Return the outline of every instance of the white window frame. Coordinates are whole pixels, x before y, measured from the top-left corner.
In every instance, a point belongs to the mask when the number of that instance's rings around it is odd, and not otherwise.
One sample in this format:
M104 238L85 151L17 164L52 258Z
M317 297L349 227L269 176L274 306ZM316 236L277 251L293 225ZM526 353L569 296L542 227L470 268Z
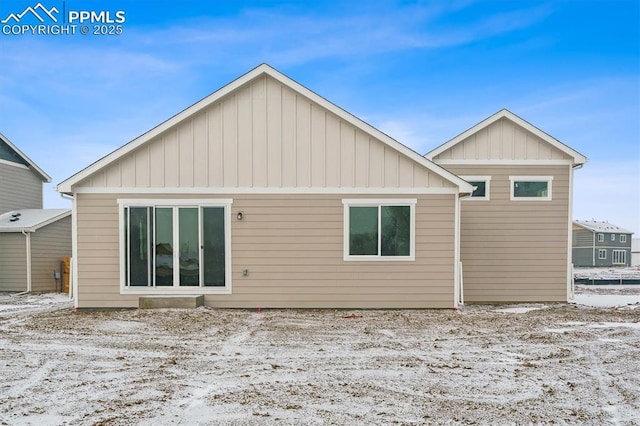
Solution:
M601 260L606 260L607 258L607 250L605 249L598 249L598 259Z
M416 209L417 199L343 199L343 260L348 261L415 261L415 237ZM350 255L349 251L350 221L350 207L380 207L383 206L410 206L410 252L409 256L382 256L380 252L380 242L382 238L382 234L380 229L381 223L380 216L378 219L378 255Z
M627 238L625 237L628 237L624 234L621 234L620 237L620 243L625 243L627 242Z
M611 241L615 242L616 237L614 236L617 234L613 233L611 235Z
M231 210L233 199L118 199L119 211L120 287L120 294L151 295L232 294L231 223L232 219ZM200 212L203 207L223 207L225 222L225 287L201 286L186 286L180 287L178 283L174 282L174 286L161 286L155 287L155 279L152 286L128 286L125 274L125 265L128 260L125 255L126 251L126 241L124 237L125 221L125 207L160 208L170 208L189 207L198 208ZM201 236L202 218L199 212L199 227ZM174 214L174 233L177 225L177 214ZM200 273L202 278L202 269Z
M625 265L626 263L626 250L612 250L612 264L617 265Z
M491 176L459 176L464 180L468 182L473 181L481 181L485 182L485 196L481 197L475 196L477 197L469 196L462 199L466 200L485 201L490 200L490 188Z
M510 184L510 200L515 201L552 201L552 190L553 176L509 176ZM515 182L547 182L547 197L514 197Z
M604 242L605 238L603 233L598 233L597 236L597 242Z

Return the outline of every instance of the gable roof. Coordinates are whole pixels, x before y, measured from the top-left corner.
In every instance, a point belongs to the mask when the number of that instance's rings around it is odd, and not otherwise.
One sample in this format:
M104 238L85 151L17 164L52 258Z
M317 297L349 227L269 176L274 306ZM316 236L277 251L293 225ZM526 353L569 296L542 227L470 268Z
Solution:
M0 144L6 144L13 155L15 159L19 161L17 164L21 164L27 167L31 170L40 178L47 183L51 182L52 178L47 174L39 167L16 146L4 135L0 132Z
M598 221L592 220L590 221L574 221L573 223L576 225L593 232L613 233L634 234L630 231L605 221Z
M502 109L489 117L426 154L425 157L431 160L466 139L470 136L487 127L499 120L503 118L510 120L548 143L568 156L572 158L573 164L575 166L583 164L587 162L587 158L581 154L525 120L510 111L506 109Z
M462 179L426 158L377 129L298 83L266 64L262 64L162 123L104 157L57 185L57 192L70 194L74 192L73 186L117 161L167 130L187 119L253 80L265 75L269 76L294 91L307 98L369 135L377 139L394 150L402 154L421 166L457 186L460 192L469 193L473 191L472 186Z
M33 232L45 226L71 215L71 209L24 209L7 212L0 216L0 233L7 232Z

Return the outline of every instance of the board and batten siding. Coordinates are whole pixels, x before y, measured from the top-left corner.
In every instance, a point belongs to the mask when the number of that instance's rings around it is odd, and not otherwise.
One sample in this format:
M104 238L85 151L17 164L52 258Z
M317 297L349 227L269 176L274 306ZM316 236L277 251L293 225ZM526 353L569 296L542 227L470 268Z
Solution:
M75 185L89 189L110 188L224 188L226 192L233 192L233 188L412 188L418 187L454 188L453 184L415 162L271 77L261 76L241 87L189 118L177 124L122 158Z
M71 240L71 217L69 216L41 228L31 234L32 276L32 291L55 291L61 288L61 281L55 282L54 277L54 271L61 272L61 262L64 257L70 257L72 249Z
M26 252L26 237L20 233L0 233L0 247L2 247L2 252L0 255L0 291L27 291L27 275Z
M10 211L21 209L41 209L43 205L42 199L43 195L42 191L43 181L37 176L28 167L18 164L8 164L0 161L0 214Z
M490 189L490 200L462 200L461 205L461 260L463 265L464 296L466 302L518 302L567 301L567 266L568 246L569 182L571 170L569 165L547 166L497 166L447 165L448 170L460 175L491 176ZM553 176L551 201L532 201L510 200L510 175L541 176Z
M568 160L572 158L539 137L510 120L506 118L501 118L485 127L433 158L436 163L445 160L528 160Z
M455 194L411 195L417 198L416 213L416 261L343 261L343 198L373 197L354 194L226 194L218 198L233 198L231 219L232 267L232 295L205 295L205 304L214 307L239 308L255 307L302 308L452 308L454 301L454 264ZM117 198L130 198L131 194L83 194L76 194L77 207L79 308L138 307L138 295L120 295L119 254L120 229ZM195 194L190 196L173 195L166 198L217 198L210 195ZM158 194L146 195L136 194L136 198L158 198ZM380 198L406 198L406 195L390 194ZM239 211L244 212L244 220L237 221L234 214ZM243 269L249 270L246 277L241 274Z

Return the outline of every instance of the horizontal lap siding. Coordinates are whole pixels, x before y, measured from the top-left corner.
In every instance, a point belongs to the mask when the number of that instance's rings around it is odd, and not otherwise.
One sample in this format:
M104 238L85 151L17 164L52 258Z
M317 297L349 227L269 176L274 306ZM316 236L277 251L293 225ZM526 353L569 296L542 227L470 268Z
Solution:
M3 250L0 254L0 291L26 291L27 289L26 241L25 236L20 233L0 233L0 246Z
M42 208L42 188L43 182L30 169L0 163L0 214L9 211L20 209L38 209Z
M238 222L232 214L232 295L206 295L205 304L218 307L323 307L402 308L451 307L453 302L454 195L419 195L416 210L416 260L412 262L344 262L343 257L343 198L357 198L353 195L240 195L234 197L232 212L243 211L244 219ZM119 265L117 196L80 194L78 201L78 233L80 296L80 307L137 306L137 296L119 295ZM248 269L248 276L242 276L242 269ZM380 198L407 197L385 195Z
M446 167L456 174L465 175L491 176L490 201L466 200L461 203L461 259L463 264L465 301L472 302L567 301L568 210L569 202L569 166L450 166ZM528 176L553 176L552 201L520 201L510 200L510 177L515 175Z
M39 229L31 235L32 271L32 287L33 291L55 291L57 286L61 289L61 281L55 282L53 275L54 271L61 272L61 262L63 257L71 256L71 217L69 216Z

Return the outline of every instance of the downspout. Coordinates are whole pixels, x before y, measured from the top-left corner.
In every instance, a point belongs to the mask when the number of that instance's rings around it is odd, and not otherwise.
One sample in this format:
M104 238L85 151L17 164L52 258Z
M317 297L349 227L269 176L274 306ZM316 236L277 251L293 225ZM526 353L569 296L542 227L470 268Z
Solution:
M23 230L20 232L25 236L26 256L27 280L27 287L26 291L20 294L29 293L32 291L31 260L31 250L30 233Z
M455 210L454 238L455 242L454 261L454 309L456 309L459 304L464 304L464 297L462 283L463 279L462 275L461 252L461 200L470 196L470 194L466 194L464 195L460 195L456 197Z

